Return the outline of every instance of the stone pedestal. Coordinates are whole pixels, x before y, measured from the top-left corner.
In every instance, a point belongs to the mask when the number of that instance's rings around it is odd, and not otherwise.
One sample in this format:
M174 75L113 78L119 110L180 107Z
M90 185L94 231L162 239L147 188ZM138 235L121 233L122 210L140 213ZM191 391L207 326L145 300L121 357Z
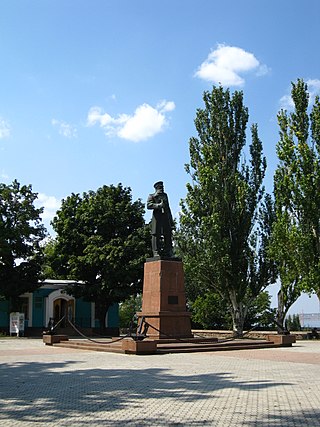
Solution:
M134 341L134 340L130 338L128 339L124 339L122 342L122 350L127 354L136 354L140 355L147 354L155 354L157 350L157 344L155 341L146 339L142 341Z
M273 334L269 334L271 335L267 335L267 340L272 342L275 344L283 346L288 346L286 347L292 346L292 344L296 342L296 336L294 335L284 335L278 334L280 335Z
M144 273L143 296L142 311L137 313L140 323L142 318L150 325L147 332L147 336L154 339L169 338L187 338L192 337L190 317L190 313L186 311L186 303L183 266L182 262L177 259L161 259L151 258L144 264Z
M43 343L45 343L47 345L52 345L56 343L60 343L62 341L68 341L69 339L67 335L54 335L44 334L43 337Z

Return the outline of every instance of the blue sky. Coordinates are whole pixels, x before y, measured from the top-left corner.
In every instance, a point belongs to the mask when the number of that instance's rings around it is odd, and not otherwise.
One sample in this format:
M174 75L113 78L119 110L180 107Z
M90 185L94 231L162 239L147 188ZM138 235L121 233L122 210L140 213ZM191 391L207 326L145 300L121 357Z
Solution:
M272 176L277 163L275 148L278 138L277 113L281 107L290 108L290 82L304 77L313 95L320 92L319 22L320 4L319 0L241 0L153 0L33 0L2 0L0 4L0 181L9 183L16 179L23 184L32 184L34 191L39 193L39 203L45 207L44 222L47 227L62 199L72 193L79 193L119 182L132 188L133 197L146 201L148 193L153 192L153 183L160 179L164 181L174 215L178 215L180 199L186 195L185 185L188 179L183 166L189 161L188 139L196 135L194 124L196 109L203 106L202 93L220 83L232 90L243 90L245 102L249 109L249 125L257 123L268 164L266 187L272 192ZM308 299L308 310L301 306L294 311L319 311L318 301Z

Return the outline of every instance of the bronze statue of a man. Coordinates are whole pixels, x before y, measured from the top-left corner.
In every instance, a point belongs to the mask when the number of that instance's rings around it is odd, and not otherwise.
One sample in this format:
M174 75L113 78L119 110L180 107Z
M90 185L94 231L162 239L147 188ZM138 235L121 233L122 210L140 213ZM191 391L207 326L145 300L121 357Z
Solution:
M153 210L153 213L151 223L152 245L153 255L155 257L160 256L169 257L173 257L172 242L172 230L174 227L174 223L170 209L168 197L164 190L164 186L162 181L159 181L154 184L155 192L149 195L147 201L147 208Z

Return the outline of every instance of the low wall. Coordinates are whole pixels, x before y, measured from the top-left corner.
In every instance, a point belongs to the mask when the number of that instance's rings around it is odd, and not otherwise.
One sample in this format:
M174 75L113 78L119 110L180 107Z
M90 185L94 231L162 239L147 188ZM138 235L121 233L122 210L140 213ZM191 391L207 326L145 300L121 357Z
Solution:
M198 336L203 337L211 337L221 339L232 338L233 334L233 331L215 330L192 330L193 335L196 337ZM251 331L247 334L245 334L245 337L255 339L267 339L267 336L273 334L277 335L277 331ZM290 334L295 335L297 340L307 339L308 331L291 331Z

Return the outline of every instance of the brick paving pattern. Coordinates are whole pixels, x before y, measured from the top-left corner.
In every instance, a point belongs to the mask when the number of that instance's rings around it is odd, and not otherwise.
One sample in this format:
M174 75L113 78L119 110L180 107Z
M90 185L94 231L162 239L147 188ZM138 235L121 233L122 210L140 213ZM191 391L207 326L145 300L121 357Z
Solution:
M254 426L320 426L320 341L299 341L291 348L270 349L223 352L137 356L48 347L40 339L14 338L0 340L0 427L85 426Z

